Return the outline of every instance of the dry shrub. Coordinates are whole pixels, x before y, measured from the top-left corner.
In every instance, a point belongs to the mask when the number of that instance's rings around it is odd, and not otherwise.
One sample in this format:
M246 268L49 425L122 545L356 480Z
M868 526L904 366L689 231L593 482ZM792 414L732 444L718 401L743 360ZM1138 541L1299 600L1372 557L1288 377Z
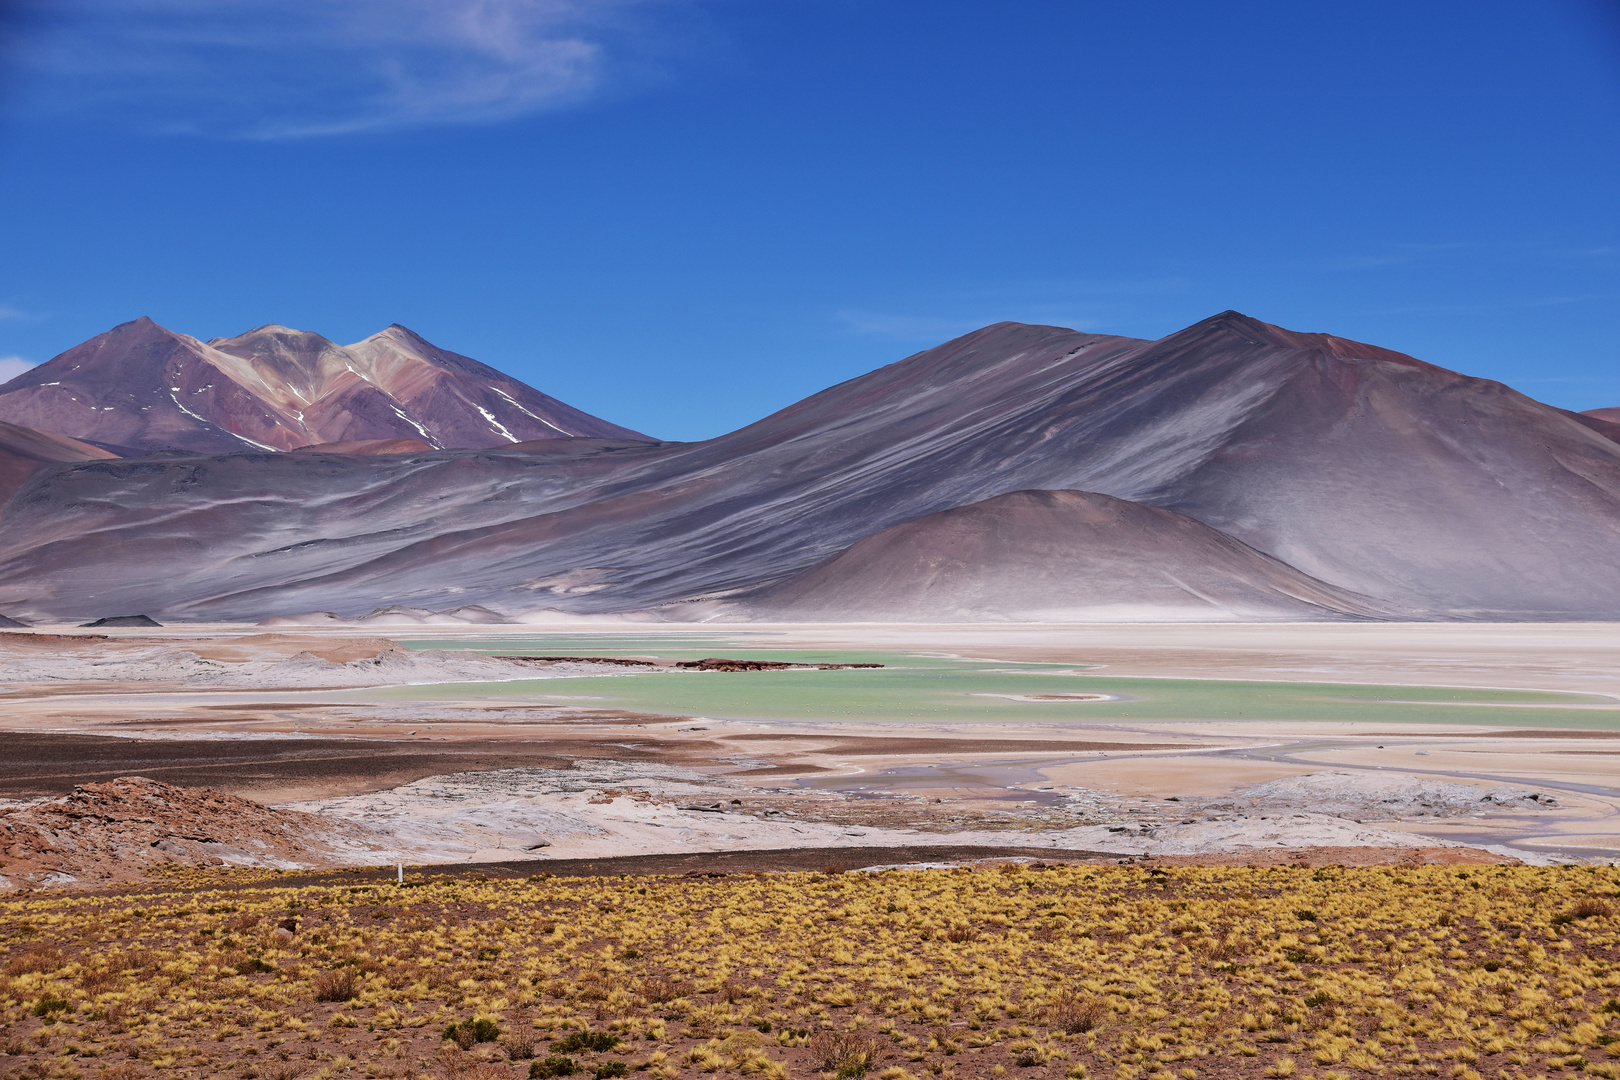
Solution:
M104 968L91 968L81 973L78 980L79 985L84 992L93 997L97 995L119 981L119 974Z
M718 989L718 994L720 998L729 1004L733 1004L748 997L748 988L744 985L731 980L725 980Z
M531 1031L514 1031L503 1036L499 1041L510 1059L515 1061L533 1059L535 1048L535 1038Z
M59 949L46 945L37 945L13 955L5 963L4 974L11 976L40 973L45 974L53 973L66 964L67 959Z
M971 927L960 926L949 929L944 935L947 941L960 944L974 940L978 937L978 932Z
M1575 919L1583 919L1599 917L1609 917L1612 913L1611 907L1603 901L1596 898L1588 897L1577 902L1570 910L1569 914Z
M485 1062L471 1064L455 1071L455 1076L460 1080L513 1080L514 1075L510 1068L496 1063Z
M433 966L428 971L427 981L430 988L435 989L442 989L456 986L464 976L460 968L451 965Z
M1027 1068L1046 1064L1052 1055L1051 1051L1033 1040L1024 1039L1016 1041L1009 1045L1009 1050L1013 1055L1015 1065L1022 1068Z
M139 1066L131 1062L124 1062L100 1069L96 1074L96 1080L141 1080L145 1075Z
M385 979L390 989L401 990L413 985L429 976L425 969L415 963L404 963L395 965L387 969Z
M353 971L346 968L332 971L320 972L314 977L313 984L316 1002L346 1002L354 999L358 993L358 982Z
M596 975L587 975L578 982L575 993L580 1000L589 1001L603 1001L607 999L618 984L616 980Z
M1208 961L1215 964L1230 963L1244 954L1242 943L1228 939L1212 942L1205 951L1205 956Z
M1097 1029L1105 1022L1110 1013L1108 1006L1102 1001L1094 997L1086 996L1064 995L1048 1008L1048 1023L1050 1027L1071 1035L1087 1033Z
M643 980L640 986L640 993L649 1002L655 1004L664 1004L690 995L693 991L693 984L687 981L658 977Z
M296 1080L303 1073L303 1068L299 1063L287 1062L268 1064L259 1074L260 1080Z
M843 874L847 872L846 867L840 864L832 863L824 867L822 872L827 875L832 876Z
M146 949L137 949L113 956L109 965L113 970L140 971L148 975L155 974L161 966L162 960L154 951Z
M244 912L231 919L226 925L227 929L239 932L244 932L252 929L260 922L261 917L258 913Z
M840 1077L851 1077L863 1075L875 1066L883 1056L884 1046L877 1038L858 1031L820 1031L810 1039L808 1049L812 1060L818 1069L837 1073Z

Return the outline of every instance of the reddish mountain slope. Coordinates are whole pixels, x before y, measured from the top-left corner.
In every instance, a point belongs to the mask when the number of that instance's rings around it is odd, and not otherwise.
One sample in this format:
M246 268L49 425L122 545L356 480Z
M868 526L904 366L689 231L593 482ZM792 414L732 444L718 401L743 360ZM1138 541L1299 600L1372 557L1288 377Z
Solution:
M1380 605L1319 582L1181 514L1092 493L1072 491L1022 491L918 518L862 539L836 557L782 583L721 603L723 613L773 621L900 621L905 622L1219 620L1312 619L1389 615Z
M37 472L52 465L65 463L113 459L118 455L52 432L39 431L0 421L0 507Z
M413 438L434 448L475 448L541 438L585 436L640 437L633 432L585 414L477 362L437 348L397 325L350 347L341 347L316 334L271 325L234 337L204 343L143 318L118 326L0 386L0 419L97 443L146 450L169 449L210 453L291 449L312 444Z
M582 412L470 358L438 348L398 323L347 348L361 361L372 378L428 429L442 446L490 446L564 437L591 437L645 439L643 435ZM499 438L488 438L492 429Z

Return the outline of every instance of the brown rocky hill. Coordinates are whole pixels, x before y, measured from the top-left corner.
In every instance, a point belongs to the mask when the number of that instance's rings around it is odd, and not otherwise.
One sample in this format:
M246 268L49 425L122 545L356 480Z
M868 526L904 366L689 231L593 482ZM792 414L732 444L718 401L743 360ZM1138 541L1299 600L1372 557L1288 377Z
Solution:
M87 885L137 879L150 869L172 864L286 867L337 865L331 846L334 838L358 839L356 828L301 812L279 810L213 790L186 788L138 777L125 778L78 786L68 795L17 808L0 809L0 888L74 883Z
M273 325L205 343L142 318L116 327L0 385L0 420L130 452L173 450L212 453L293 449L312 444L412 439L434 448L478 448L541 439L584 436L645 437L578 410L470 358L440 349L397 324L346 348L315 334Z

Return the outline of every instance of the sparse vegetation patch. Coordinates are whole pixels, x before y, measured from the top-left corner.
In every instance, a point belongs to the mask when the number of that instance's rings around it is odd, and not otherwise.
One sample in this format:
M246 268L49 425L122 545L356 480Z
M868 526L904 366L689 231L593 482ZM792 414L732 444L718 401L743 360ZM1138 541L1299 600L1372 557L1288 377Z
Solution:
M1620 1080L1620 870L1608 868L1452 867L1220 868L1104 865L997 869L507 881L437 879L397 885L279 888L273 882L196 874L129 895L19 896L0 902L0 1079L123 1080L227 1076L251 1080L478 1080L591 1077L925 1080L926 1076L1105 1080L1369 1080L1395 1077L1522 1080L1578 1074Z

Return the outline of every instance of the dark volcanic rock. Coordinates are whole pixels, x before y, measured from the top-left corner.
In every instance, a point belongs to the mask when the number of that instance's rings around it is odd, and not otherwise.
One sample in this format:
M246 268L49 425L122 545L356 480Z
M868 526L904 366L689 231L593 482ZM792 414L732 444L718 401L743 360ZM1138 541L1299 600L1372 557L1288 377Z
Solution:
M92 462L60 467L20 490L0 516L0 605L23 614L89 613L108 607L240 620L323 609L351 617L389 603L436 610L475 602L505 612L550 608L587 613L660 607L668 617L785 581L892 526L1022 490L1083 491L1175 512L1394 617L1609 618L1620 616L1620 445L1573 417L1491 381L1471 378L1369 344L1287 331L1229 311L1156 342L1002 322L834 387L736 432L698 444L650 444L623 438L552 438L495 449L361 457L316 453Z
M11 629L21 629L28 628L30 624L13 619L4 615L0 615L0 628Z
M15 378L0 388L0 419L100 444L139 449L221 453L290 449L318 444L411 440L434 448L491 446L533 439L581 436L641 438L634 432L590 416L471 359L439 349L397 324L347 348L314 334L271 325L232 338L201 342L142 318L114 328Z
M140 628L159 627L163 625L145 614L139 615L105 617L81 624L85 627L127 627Z

